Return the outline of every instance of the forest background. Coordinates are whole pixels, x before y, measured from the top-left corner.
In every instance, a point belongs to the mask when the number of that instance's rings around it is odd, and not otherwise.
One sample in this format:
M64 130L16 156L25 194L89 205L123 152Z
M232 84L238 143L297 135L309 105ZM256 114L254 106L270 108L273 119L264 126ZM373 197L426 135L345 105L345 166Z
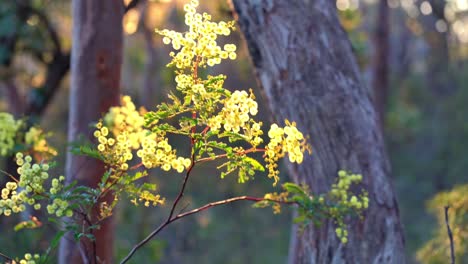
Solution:
M435 194L467 183L468 157L465 145L468 144L468 63L468 0L439 1L395 0L337 0L336 4L342 24L351 40L364 80L376 99L376 107L383 118L382 126L393 171L392 175L405 235L407 255L411 263L417 263L417 254L440 229L436 216L428 212L427 203ZM23 1L5 0L0 6L0 111L32 115L44 130L53 132L50 142L61 154L66 152L69 86L67 61L71 47L71 28L72 22L70 1L54 0L41 0L27 1L36 12L27 17L21 31L19 44L10 50L5 40L18 24L12 7ZM285 210L282 214L276 215L241 204L234 204L195 216L175 225L134 258L139 263L152 263L158 260L162 263L285 263L288 254L292 215L292 211ZM123 21L125 37L121 86L123 94L131 95L136 103L150 108L166 99L166 95L173 87L173 72L164 66L169 60L169 50L154 32L154 28L182 29L184 0L144 1L126 12ZM122 206L116 215L118 226L115 243L117 259L121 259L130 247L153 228L153 223L162 221L163 215L156 210L140 210L131 206ZM226 87L247 89L251 87L259 96L261 119L272 121L272 117L258 87L245 43L237 30L230 40L238 45L238 60L218 67L215 71L228 75ZM217 199L220 192L237 196L246 193L260 194L271 191L271 183L259 181L255 184L237 185L234 177L222 180L212 177L208 182L201 177L193 177L191 192L186 196L193 205ZM43 248L50 238L46 230L11 232L8 225L15 220L2 220L0 248L14 256L24 254L23 248ZM231 7L224 1L201 1L201 9L209 11L216 20L232 20ZM177 179L167 177L156 182L166 197L173 197L177 191ZM33 102L42 96L40 88L46 85L56 85L51 100L24 108L24 101ZM64 171L65 156L58 156L57 172ZM196 174L205 175L214 174L216 168L208 166ZM52 79L49 74L57 71L64 79Z

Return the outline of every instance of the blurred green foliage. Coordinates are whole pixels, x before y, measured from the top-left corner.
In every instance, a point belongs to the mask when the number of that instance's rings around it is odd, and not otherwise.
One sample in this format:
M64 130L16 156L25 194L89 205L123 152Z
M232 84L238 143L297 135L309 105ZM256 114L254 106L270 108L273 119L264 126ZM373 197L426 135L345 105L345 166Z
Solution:
M438 210L435 216L430 214L423 205L437 193L467 183L468 159L467 147L468 141L468 68L466 57L457 56L459 50L467 50L467 45L452 40L449 52L451 59L449 67L443 74L452 82L449 94L441 96L430 91L428 77L429 63L437 63L428 59L432 54L423 52L426 41L423 34L416 32L413 27L419 18L411 18L410 24L402 9L392 9L392 48L389 52L391 57L390 90L386 119L385 133L406 240L408 255L411 263L416 263L416 251L428 243L445 258L441 263L449 263L446 239L438 244L433 242L434 236L447 239L445 225L439 218L443 216L443 207L450 198L450 216L452 229L462 228L467 215L454 210L460 201L466 201L466 187L456 187L453 191L459 194L442 193L429 203L431 212ZM275 216L249 207L242 203L217 208L176 224L161 234L160 239L152 242L135 256L135 263L236 263L285 263L287 258L290 228L292 217L287 211ZM216 164L198 169L191 180L190 206L201 205L208 201L226 198L216 196L216 193L226 193L232 196L248 193L254 195L272 191L270 182L266 181L257 185L237 185L234 177L221 180L216 175ZM116 216L118 224L116 243L117 260L127 253L126 249L139 241L167 215L167 207L149 212L139 208L122 205ZM375 6L365 4L361 1L361 10L340 12L341 19L348 32L363 73L368 72L372 46L370 35L377 20ZM42 73L33 66L35 61L29 51L51 47L50 42L44 43L44 30L26 23L21 31L25 41L15 48L15 56L29 59L17 60L14 66L0 70L0 87L6 71L15 70L17 83L23 84L22 89L30 88L33 77ZM141 90L144 69L147 57L143 35L138 31L125 37L125 62L122 73L124 93L141 99L145 95ZM21 255L33 248L45 250L51 229L47 226L26 233L22 230L15 232L9 228L22 219L0 219L0 249L13 255ZM58 148L58 153L64 153L66 147L67 89L62 89L46 112L41 125L47 131L56 131L50 143ZM65 47L70 46L70 0L35 0L33 6L43 11L60 30L60 41ZM220 72L228 73L227 87L253 87L254 91L258 90L245 48L238 31L235 40L239 47L238 63L227 64ZM154 105L166 99L161 97L173 86L173 72L163 67L169 59L161 41L153 41L158 54L158 69L151 73L160 76L160 82L153 84L160 97L155 100ZM0 37L10 36L18 21L14 13L15 0L3 0L0 5ZM168 14L162 23L180 26L181 11L177 11L175 3L165 3L155 0L152 5ZM163 181L151 180L167 192L162 195L171 199L176 195L179 179L164 174ZM231 15L225 1L201 1L204 7L220 19ZM0 61L5 60L11 51L0 45ZM5 93L0 88L0 111L6 107ZM267 113L265 103L259 97L260 113ZM55 169L59 175L63 169L63 159ZM404 60L399 60L400 50L405 51ZM455 246L461 251L463 246Z

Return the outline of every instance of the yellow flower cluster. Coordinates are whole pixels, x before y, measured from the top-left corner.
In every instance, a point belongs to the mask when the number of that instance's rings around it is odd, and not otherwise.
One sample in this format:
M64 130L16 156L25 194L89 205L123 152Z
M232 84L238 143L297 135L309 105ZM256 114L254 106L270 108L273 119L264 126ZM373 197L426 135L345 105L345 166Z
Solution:
M129 138L127 132L125 131L121 133L115 138L110 135L108 128L102 125L102 121L97 124L97 129L94 133L94 135L97 139L99 143L97 147L99 152L103 155L105 163L115 166L122 170L127 170L129 166L127 162L133 159L132 148L132 142Z
M286 119L286 125L283 129L276 124L272 124L268 134L270 141L267 146L265 159L269 173L269 177L275 179L275 185L278 179L279 172L277 168L277 161L287 153L290 162L294 162L300 164L303 160L303 154L307 149L310 153L310 147L307 143L303 135L296 127L295 121L291 123Z
M192 160L185 158L176 156L176 152L168 142L167 138L162 138L158 141L150 138L146 138L142 144L142 148L137 151L137 156L140 157L144 166L149 169L150 168L161 167L161 169L168 172L171 168L175 170L180 173L190 166Z
M346 229L339 227L335 229L335 232L337 236L341 241L344 245L345 244L348 242L348 231Z
M16 134L18 130L22 123L21 121L16 121L12 115L7 113L0 113L0 155L3 156L7 155L9 152L14 147Z
M185 90L193 86L194 81L192 76L187 74L185 74L181 73L176 75L175 80L177 84L177 89L184 91Z
M332 185L330 192L330 197L334 200L343 208L347 208L354 211L360 212L360 211L368 208L369 204L369 200L368 196L365 192L358 197L352 194L350 198L348 194L350 193L349 189L352 184L356 184L362 182L362 175L356 174L351 174L341 169L338 173L338 182ZM348 233L343 222L341 218L337 222L338 226L335 230L337 235L340 239L342 243L347 243L348 239ZM331 214L336 213L337 208L331 208Z
M265 206L269 204L271 204L273 211L274 214L278 214L281 213L281 201L287 201L288 199L289 194L288 192L284 192L277 194L279 193L276 192L272 193L268 193L264 195L264 199L263 203Z
M134 158L133 150L137 150L136 154L142 160L142 164L147 168L161 167L164 171L168 171L172 168L180 173L190 166L191 160L176 156L176 152L169 143L164 133L157 134L143 128L144 124L144 117L136 109L129 96L122 96L122 107L112 107L107 115L104 118L104 122L110 126L104 126L102 120L98 123L94 132L94 136L99 143L97 148L104 158L104 162L117 169L125 171L129 169L129 162Z
M116 137L120 135L125 131L126 132L126 136L131 148L136 149L140 148L141 141L149 131L143 129L144 122L144 118L142 114L137 110L134 104L129 96L122 96L121 101L121 106L115 107L111 107L108 113L104 117L104 125L111 130L106 132L111 132Z
M185 16L185 24L190 27L188 32L182 33L170 30L156 30L156 32L163 36L163 43L167 45L172 44L173 49L178 50L177 54L171 53L173 59L170 65L176 65L177 68L182 69L191 68L194 61L197 61L197 66L213 66L220 63L222 59L236 59L236 46L232 44L227 44L222 48L218 45L217 40L218 35L228 36L234 28L234 21L228 22L221 21L220 23L211 22L211 16L206 13L201 14L197 13L196 9L199 4L197 0L193 0L184 6Z
M69 207L69 203L66 201L59 198L55 198L57 199L54 199L52 204L47 205L47 209L48 213L52 215L54 214L58 217L67 216L67 217L71 217L73 216L73 212Z
M137 206L138 206L138 202L144 202L144 206L147 207L148 207L151 205L155 206L159 204L163 205L165 203L165 199L163 198L158 194L156 195L146 190L142 192L138 198L134 198L131 202Z
M341 170L338 173L339 178L337 183L332 185L330 193L335 199L339 201L343 204L349 207L356 209L368 209L369 198L365 194L358 198L358 197L354 196L348 197L348 192L351 185L358 183L362 181L362 175L356 174L349 174L345 171Z
M56 156L57 154L57 150L49 146L45 138L47 136L43 133L42 129L34 127L31 127L25 135L25 143L30 146L32 147L32 151L36 153L43 153L52 156Z
M263 139L261 137L262 134L263 136L263 131L260 127L264 124L261 122L256 122L252 120L251 123L251 125L247 125L244 129L247 139L252 146L256 147L263 142Z
M29 253L26 253L24 256L24 258L18 261L20 262L17 263L22 264L34 264L38 263L35 261L39 261L40 257L39 254L35 254L33 255Z
M12 213L17 213L25 211L25 204L28 204L32 206L38 211L42 205L35 200L34 195L39 195L45 193L44 184L49 177L48 170L50 165L46 164L31 164L32 160L31 156L26 156L24 157L22 153L16 153L16 162L19 167L18 167L17 171L20 177L18 182L8 182L1 192L0 209L0 213L8 216ZM64 186L60 183L65 180L64 176L61 176L57 179L52 179L52 185L49 191L52 195L58 193ZM59 199L54 199L53 203L57 203ZM18 187L22 187L21 191L18 191Z
M17 184L14 182L8 182L5 188L3 188L1 192L0 209L0 215L3 214L10 217L11 213L17 213L25 211L26 209L24 202L29 200L25 191L20 191L22 192L17 193ZM32 200L32 204L36 201Z
M252 92L248 95L246 91L241 91L235 90L230 97L225 99L223 108L219 113L208 121L208 125L210 126L211 130L216 131L220 129L222 124L224 129L228 132L232 131L233 132L238 133L240 129L245 127L250 118L249 114L255 116L258 112L258 105Z

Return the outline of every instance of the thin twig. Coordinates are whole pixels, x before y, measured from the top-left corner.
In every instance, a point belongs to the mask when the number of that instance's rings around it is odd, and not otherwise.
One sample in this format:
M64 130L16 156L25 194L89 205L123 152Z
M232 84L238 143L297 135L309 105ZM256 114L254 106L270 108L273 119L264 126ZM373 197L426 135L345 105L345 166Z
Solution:
M90 234L93 235L94 239L90 239L92 244L93 255L94 263L96 264L98 263L97 258L97 251L96 238L95 240L93 229L91 228L93 224L92 223L91 221L85 213L83 213L83 217L87 224L89 229Z
M209 203L205 205L195 209L180 214L175 217L174 216L174 221L180 218L184 217L201 212L210 208L235 202L240 201L251 201L256 202L265 201L269 201L277 203L286 204L297 204L296 202L292 201L285 201L269 199L262 198L258 197L246 196L241 196L239 197L235 197L219 201Z
M10 261L14 261L13 258L10 257L2 253L0 253L0 256L4 258L5 259L9 260Z
M168 219L169 220L171 219L174 213L176 207L182 197L183 197L186 186L187 183L190 176L190 174L195 164L195 154L193 154L191 159L192 161L190 166L187 171L186 176L185 176L183 181L182 186L176 199L171 209Z
M446 206L444 207L445 211L445 220L447 228L447 232L449 237L450 242L451 260L451 264L455 264L455 256L454 245L453 236L449 223L448 212L448 208L449 210L450 206Z
M17 183L19 183L19 180L16 178L11 174L5 171L0 169L0 172L3 173L8 176L14 181Z
M255 148L253 147L247 150L235 153L237 155L243 155L251 153L261 152L265 152L266 150L267 149L259 148ZM201 159L196 160L197 163L209 161L212 161L220 158L227 157L227 154L221 154L211 157L199 158Z
M195 158L195 154L192 154L192 162L189 168L188 169L183 181L182 186L176 199L173 204L170 212L168 217L164 223L160 225L157 229L153 230L148 236L132 248L132 249L129 253L120 263L123 264L127 262L133 255L136 251L147 243L156 235L163 229L172 222L176 220L172 219L173 214L176 207L182 197L183 197L186 186L187 183L190 176L190 174L195 164L194 160Z
M297 202L291 201L285 201L269 199L262 198L258 197L246 196L242 196L238 197L235 197L215 202L212 202L197 208L177 215L173 217L168 219L156 229L152 232L144 239L135 246L133 248L130 252L119 264L123 264L127 262L133 255L136 251L147 243L155 236L166 227L170 224L180 219L206 210L210 208L215 207L222 205L228 204L239 201L254 201L252 202L269 201L284 204L297 204Z

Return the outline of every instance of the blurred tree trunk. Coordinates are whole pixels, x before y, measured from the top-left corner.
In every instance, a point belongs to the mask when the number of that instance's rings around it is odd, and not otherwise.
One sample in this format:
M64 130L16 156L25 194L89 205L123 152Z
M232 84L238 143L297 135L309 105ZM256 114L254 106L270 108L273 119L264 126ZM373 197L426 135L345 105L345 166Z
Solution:
M432 15L422 17L422 21L425 31L425 37L429 47L429 52L426 63L427 63L426 80L431 101L430 99L426 111L430 119L430 124L427 130L430 144L426 144L425 151L432 154L434 168L428 174L432 176L435 191L442 191L448 187L448 182L447 178L450 164L449 138L452 133L449 129L447 125L440 125L452 117L445 114L444 104L450 101L452 96L456 91L456 84L450 68L450 52L448 42L448 31L439 32L436 28L437 21L449 24L445 17L444 12L446 4L446 0L429 0L432 7Z
M119 101L123 40L122 18L125 8L120 0L74 0L72 4L73 26L73 43L71 63L71 84L68 140L71 142L77 140L80 135L84 135L87 139L92 139L92 129L89 124L98 120L112 106L117 105ZM80 185L96 186L104 172L103 164L97 160L68 153L66 167L67 182L77 180ZM59 262L65 264L86 263L80 255L80 250L90 255L94 252L90 240L82 239L79 244L75 242L69 233L61 242L59 253ZM112 263L114 234L112 218L103 222L100 229L95 231L98 259L104 263ZM91 263L95 262L91 256ZM113 197L107 197L110 201Z
M359 76L359 70L348 39L339 22L333 1L323 0L285 1L287 0L267 1L232 0L240 27L244 34L258 78L267 95L271 108L278 118L283 119L297 120L299 128L311 137L314 154L298 166L292 165L289 170L294 180L299 183L306 182L314 192L325 192L335 180L338 170L343 169L363 174L363 186L369 191L370 206L363 220L356 220L351 223L348 243L344 245L340 243L335 234L335 227L331 221L326 222L319 228L310 226L302 233L294 228L290 250L290 263L405 263L404 242L397 204L389 178L390 170L378 121L368 90L363 86Z
M425 28L427 41L430 48L430 55L427 62L429 67L427 73L428 83L432 92L436 96L438 101L440 96L447 97L453 93L455 89L454 90L453 80L449 70L450 62L450 55L448 43L448 34L447 30L442 32L436 31L436 25L437 21L442 22L448 25L448 23L445 17L444 12L446 4L446 0L430 0L429 2L433 8L432 16L427 16L423 18L423 23Z
M374 41L375 50L373 63L374 69L372 87L374 90L374 98L376 109L377 110L382 128L384 129L386 108L389 89L389 60L388 60L390 51L389 42L389 9L387 0L380 0L378 8L377 25L375 30Z
M154 108L156 104L156 87L161 84L160 75L155 71L158 67L158 56L156 47L153 38L153 32L146 23L146 19L148 15L148 2L141 5L141 17L139 26L142 32L143 36L145 40L146 54L146 59L143 76L143 85L141 93L141 100L142 104L145 108L149 110Z

